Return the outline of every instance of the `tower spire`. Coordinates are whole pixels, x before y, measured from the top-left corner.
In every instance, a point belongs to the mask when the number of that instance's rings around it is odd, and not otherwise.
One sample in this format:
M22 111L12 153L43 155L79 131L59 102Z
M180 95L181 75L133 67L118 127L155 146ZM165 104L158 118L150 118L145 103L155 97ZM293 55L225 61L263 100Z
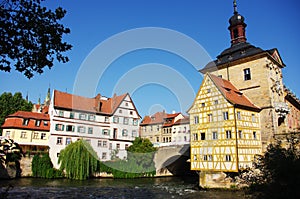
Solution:
M238 13L237 8L237 4L236 0L234 0L233 3L234 10L234 14Z
M245 20L243 16L238 13L237 9L237 5L236 0L233 1L234 13L232 17L231 17L229 21L230 25L228 29L230 30L231 41L231 45L232 45L243 43L247 41L245 31L247 25L246 24L244 21Z

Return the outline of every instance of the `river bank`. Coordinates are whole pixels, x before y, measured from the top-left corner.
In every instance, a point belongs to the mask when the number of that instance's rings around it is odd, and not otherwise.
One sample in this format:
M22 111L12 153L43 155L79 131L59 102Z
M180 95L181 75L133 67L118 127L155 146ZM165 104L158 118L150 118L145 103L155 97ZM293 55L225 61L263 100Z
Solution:
M108 199L121 198L155 198L159 199L172 198L176 199L189 198L194 199L198 198L233 199L238 199L249 198L243 191L219 190L209 190L209 191L197 189L197 180L192 178L166 177L162 177L160 178L150 178L128 179L96 178L83 181L63 179L53 179L25 178L6 180L0 180L0 198L57 198L89 198L93 199L100 198Z

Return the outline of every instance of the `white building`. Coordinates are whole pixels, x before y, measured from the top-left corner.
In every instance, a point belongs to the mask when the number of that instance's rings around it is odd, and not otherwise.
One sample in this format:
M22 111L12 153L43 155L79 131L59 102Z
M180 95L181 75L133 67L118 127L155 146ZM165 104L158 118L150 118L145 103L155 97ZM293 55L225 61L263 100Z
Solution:
M69 144L79 139L83 139L89 142L98 155L98 158L103 161L110 160L113 154L122 159L127 157L126 149L138 135L139 123L140 117L129 94L125 94L118 96L115 95L111 98L104 97L99 94L93 98L88 98L54 90L53 93L49 110L51 126L50 131L49 146L50 148L49 153L54 166L54 167L58 168L58 158L60 151L66 147Z

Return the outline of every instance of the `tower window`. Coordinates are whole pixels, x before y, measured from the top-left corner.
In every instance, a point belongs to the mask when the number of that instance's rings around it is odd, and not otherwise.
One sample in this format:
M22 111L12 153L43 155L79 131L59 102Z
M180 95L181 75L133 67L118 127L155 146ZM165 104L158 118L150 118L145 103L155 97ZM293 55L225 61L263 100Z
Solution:
M244 79L245 81L250 80L251 80L251 77L250 68L246 68L245 70L244 68Z

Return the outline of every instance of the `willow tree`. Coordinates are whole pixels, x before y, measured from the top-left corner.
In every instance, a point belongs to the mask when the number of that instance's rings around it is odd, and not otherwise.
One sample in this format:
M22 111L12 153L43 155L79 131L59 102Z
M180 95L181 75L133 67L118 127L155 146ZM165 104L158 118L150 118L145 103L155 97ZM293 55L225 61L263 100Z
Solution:
M59 157L58 162L60 165L60 170L64 171L67 178L72 179L80 180L84 180L92 176L93 173L97 171L97 166L98 162L97 157L98 157L96 153L92 148L89 143L81 139L69 145L64 149L60 152L60 156Z

